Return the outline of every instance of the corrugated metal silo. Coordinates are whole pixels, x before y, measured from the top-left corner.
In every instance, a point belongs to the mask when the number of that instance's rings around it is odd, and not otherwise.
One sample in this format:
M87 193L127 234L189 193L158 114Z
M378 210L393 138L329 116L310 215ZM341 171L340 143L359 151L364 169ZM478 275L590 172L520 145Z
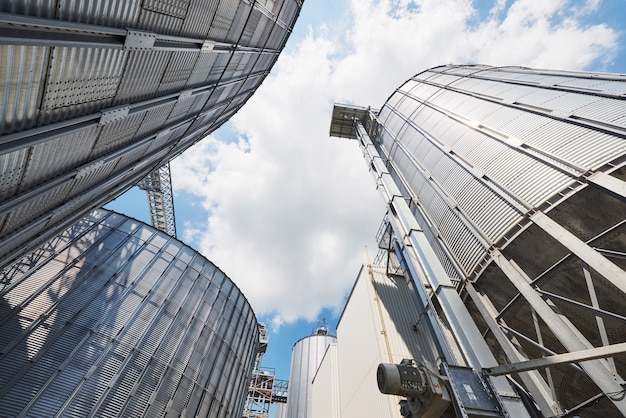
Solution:
M28 247L33 248L89 212L113 199L223 124L248 100L268 74L284 46L302 6L302 0L257 1L237 0L124 0L2 0L0 4L0 69L0 257L0 265L5 259L16 258Z
M329 344L336 342L336 336L332 335L327 325L316 328L312 335L301 339L295 343L292 350L292 354L289 383L287 403L287 418L310 418L312 409L312 381Z
M626 253L626 75L539 70L518 67L460 66L449 65L430 69L411 78L391 95L380 111L337 105L333 117L330 135L359 139L390 209L392 238L389 249L405 260L429 311L444 319L434 326L454 336L464 356L449 356L450 361L490 370L496 360L501 364L534 360L520 373L502 366L491 372L506 374L506 370L528 389L547 416L583 412L592 417L626 415L623 378L626 374L626 357L622 343L626 342ZM541 358L570 352L547 369ZM472 343L489 345L491 352L486 358ZM462 325L469 313L474 321L470 328Z
M259 339L256 317L244 296L226 275L194 250L150 226L114 213L97 210L36 250L0 272L0 415L4 417L27 416L47 417L68 416L156 417L169 416L236 417L241 415Z

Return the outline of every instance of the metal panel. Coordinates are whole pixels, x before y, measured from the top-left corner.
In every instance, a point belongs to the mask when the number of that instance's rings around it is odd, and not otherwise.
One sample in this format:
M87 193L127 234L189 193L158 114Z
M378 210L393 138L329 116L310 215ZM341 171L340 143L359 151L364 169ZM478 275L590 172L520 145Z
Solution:
M90 157L100 130L99 126L92 126L92 127L77 131L53 140L32 147L27 166L25 175L21 186L23 190L27 190L32 187L40 183L63 173L71 168L85 164Z
M17 229L25 220L30 221L34 219L41 213L48 213L60 203L64 201L69 195L73 184L63 183L62 184L31 199L25 204L13 210L7 221L6 221L0 234L5 237L11 232Z
M27 166L28 156L29 155L28 150L20 150L9 154L0 155L0 168L3 174L0 178L0 197L1 201L4 201L14 195L15 195L22 179Z
M106 26L110 27L127 28L137 27L137 23L139 15L141 0L126 0L122 2L115 0L86 1L84 0L58 0L59 4L57 7L57 18L61 20Z
M287 418L306 418L311 417L312 405L311 395L313 378L318 367L321 362L329 344L336 342L336 337L333 335L319 333L304 338L293 344L288 393L287 414Z
M38 114L38 107L45 79L44 74L48 58L49 48L43 47L0 45L0 68L4 69L0 75L0 97L2 101L2 106L0 110L0 135L6 134L34 127Z
M193 0L190 4L186 18L181 29L181 35L185 36L201 38L206 38L212 21L218 6L220 0L213 0L205 1Z
M189 0L172 0L168 1L154 0L143 0L142 7L137 27L143 29L156 32L161 34L174 35L179 35L186 15L189 4Z
M216 268L192 250L136 221L127 220L122 228L131 234L117 232L106 224L109 218L117 219L116 224L125 219L99 210L94 216L105 215L96 234L82 234L93 227L89 220L71 229L72 244L66 251L59 247L53 259L39 258L29 271L21 276L25 292L7 302L13 308L28 302L33 287L41 290L20 314L14 309L8 309L0 339L6 354L0 361L0 373L5 377L0 388L0 414L8 416L23 414L42 416L77 415L153 416L154 411L181 413L187 404L188 393L192 392L209 402L215 398L222 406L219 417L236 416L241 410L246 380L258 345L258 332L256 320L246 300L224 275L212 275ZM195 369L198 376L212 373L218 366L205 358L220 352L229 355L226 364L231 372L221 374L226 386L238 388L222 395L204 379L183 378L182 371ZM217 314L226 325L215 335L200 318L207 317L219 296L236 299L237 303L224 306ZM13 334L6 332L12 327L25 333L31 350L36 350L37 356L30 359L24 355L25 344L7 345L2 338ZM65 245L65 241L50 241L45 248ZM50 313L45 321L36 321L43 311ZM165 303L155 303L158 294L168 298ZM45 284L55 274L57 285ZM82 267L61 271L74 263ZM237 333L226 332L236 327ZM195 415L196 410L186 410Z
M57 5L57 0L5 0L0 3L0 12L12 13L14 14L32 16L50 18L55 18Z
M172 52L164 51L131 51L128 56L128 60L120 86L116 97L115 104L121 104L135 101L139 101L155 97L166 67L169 62L169 58Z
M110 49L71 48L54 47L51 54L50 66L46 83L42 106L42 123L48 123L90 113L102 108L110 106L113 102L120 82L126 61L126 51Z
M136 140L135 136L138 128L145 116L146 112L138 112L120 120L109 123L102 128L92 153L92 158L97 158L113 151L120 149Z

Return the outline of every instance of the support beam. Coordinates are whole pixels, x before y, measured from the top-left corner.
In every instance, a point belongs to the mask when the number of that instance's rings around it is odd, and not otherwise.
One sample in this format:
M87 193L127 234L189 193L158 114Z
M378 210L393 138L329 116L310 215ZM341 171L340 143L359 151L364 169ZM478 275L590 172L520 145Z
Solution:
M468 294L476 306L504 352L510 361L520 362L527 361L528 357L520 352L520 347L513 342L514 337L508 337L503 331L496 319L497 314L497 310L491 303L488 297L477 292L472 283L467 282L465 288ZM531 370L520 374L520 378L539 406L542 411L550 411L555 416L562 414L562 410L550 388L545 381L539 372L535 370Z
M557 314L548 304L530 285L530 278L513 262L507 259L497 250L493 250L493 260L526 300L565 348L571 352L589 349L593 347L579 332L575 332L573 326L565 320L562 316ZM599 360L588 360L580 363L580 365L586 373L624 415L626 415L626 399L623 395L622 379L610 372L607 366Z
M612 284L623 293L626 294L626 272L611 261L602 255L542 212L538 211L529 217L533 222L550 235L561 244L567 248L575 255L582 260Z
M26 45L35 46L100 48L134 50L189 51L223 53L252 53L273 54L277 55L279 51L269 48L261 48L224 42L218 39L203 39L161 34L142 30L117 28L30 16L24 16L8 13L0 13L0 45ZM211 49L206 48L207 43L211 44Z
M624 199L626 199L626 182L608 174L601 172L597 172L588 177L589 183L591 183L602 188L603 189Z
M509 364L499 366L485 369L486 373L493 376L524 372L532 370L536 370L560 364L579 362L609 357L618 354L626 353L626 343L619 343L595 348L560 354Z
M436 315L433 305L429 302L430 298L436 299L468 363L476 372L497 363L456 289L436 255L417 220L413 215L404 197L397 187L361 121L354 120L356 135L364 150L368 161L374 169L378 188L390 209L390 217L396 235L401 241L402 249L407 259L407 266L415 279L417 292L427 308L431 321ZM506 414L520 418L530 416L506 378L493 376L487 384L493 387ZM432 327L436 329L441 325L434 320ZM438 343L443 346L448 343L444 341Z

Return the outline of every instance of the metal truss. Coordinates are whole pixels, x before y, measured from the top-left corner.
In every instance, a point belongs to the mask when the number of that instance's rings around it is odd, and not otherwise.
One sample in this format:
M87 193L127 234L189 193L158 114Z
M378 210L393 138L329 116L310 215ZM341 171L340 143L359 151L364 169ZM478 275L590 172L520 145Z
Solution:
M275 370L270 368L261 368L262 359L263 355L266 351L268 342L266 324L258 324L260 337L260 344L253 368L250 382L242 416L244 418L265 418L269 417L269 411L271 403L286 403L287 395L288 382L284 380L275 380Z
M173 237L176 237L176 229L170 167L168 163L157 169L151 172L136 185L147 192L151 221L153 226Z

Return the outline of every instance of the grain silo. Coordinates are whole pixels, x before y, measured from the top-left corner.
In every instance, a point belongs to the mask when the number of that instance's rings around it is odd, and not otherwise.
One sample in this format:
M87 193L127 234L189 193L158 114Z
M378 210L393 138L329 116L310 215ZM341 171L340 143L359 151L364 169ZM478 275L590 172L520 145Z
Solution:
M130 416L135 417L186 416L241 417L250 374L259 344L259 333L255 314L241 292L223 272L194 250L168 235L138 221L103 210L97 210L9 267L0 270L0 416L46 416Z
M544 416L576 415L599 417L626 415L626 400L622 377L626 375L626 187L624 169L626 162L626 75L475 65L433 67L414 76L393 93L380 110L346 105L335 105L330 135L357 139L388 208L388 223L381 230L381 245L413 281L419 296L417 304L444 361L433 373L446 376L451 396L458 408L478 408L474 394L465 402L460 399L467 388L459 382L466 378L487 388L494 405L480 404L481 409L508 410L511 416L522 416L517 408L522 401L530 412L536 402ZM534 401L526 400L521 386L532 395Z
M290 373L287 403L287 418L310 418L312 407L312 382L318 367L322 360L328 346L332 343L336 343L336 336L331 333L327 323L322 326L318 326L312 334L297 341L293 346Z

